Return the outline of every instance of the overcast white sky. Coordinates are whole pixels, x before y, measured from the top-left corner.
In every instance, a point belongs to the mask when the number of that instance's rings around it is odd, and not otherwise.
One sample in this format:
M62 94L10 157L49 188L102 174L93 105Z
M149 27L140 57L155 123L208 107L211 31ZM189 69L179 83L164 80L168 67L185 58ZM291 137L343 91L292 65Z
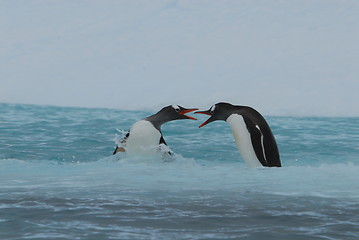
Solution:
M221 1L109 0L86 1L76 0L0 0L0 102L131 109L155 109L174 103L189 107L209 108L214 102L223 101L252 106L264 114L280 115L359 116L359 0L300 0L267 1L243 0Z

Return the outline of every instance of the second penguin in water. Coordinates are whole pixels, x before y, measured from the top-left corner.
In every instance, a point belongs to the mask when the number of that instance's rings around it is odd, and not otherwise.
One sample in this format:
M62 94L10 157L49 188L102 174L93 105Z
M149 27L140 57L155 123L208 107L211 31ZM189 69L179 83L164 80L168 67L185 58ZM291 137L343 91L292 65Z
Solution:
M207 111L199 111L194 113L206 114L212 116L199 127L202 127L207 124L214 121L221 120L226 121L230 126L237 146L244 160L249 167L256 167L260 166L273 167L281 167L281 163L278 148L275 139L269 126L263 116L253 108L246 106L237 106L227 103L220 102L214 105Z
M171 105L166 107L165 107L155 114L148 117L133 124L130 130L126 135L121 141L121 146L117 146L113 154L115 154L118 152L126 152L126 156L136 156L134 157L143 156L148 157L158 155L158 153L162 151L165 146L167 145L163 137L161 130L161 126L165 123L175 120L185 119L189 119L196 120L195 118L185 115L186 113L198 110L197 108L187 109L177 105Z

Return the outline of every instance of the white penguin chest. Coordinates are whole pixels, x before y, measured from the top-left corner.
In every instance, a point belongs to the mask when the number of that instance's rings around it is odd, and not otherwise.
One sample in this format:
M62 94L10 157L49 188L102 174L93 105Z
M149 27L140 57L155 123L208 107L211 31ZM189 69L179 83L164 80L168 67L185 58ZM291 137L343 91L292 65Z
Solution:
M234 139L242 157L246 163L249 167L255 167L262 166L255 153L252 143L250 133L247 128L246 124L242 116L238 114L232 114L232 115L228 117L226 121L230 125Z
M158 149L159 143L161 137L161 133L148 121L144 120L140 120L133 125L130 130L130 134L126 142L126 146L125 148L127 155L134 155L138 156L148 155L152 155L156 154Z

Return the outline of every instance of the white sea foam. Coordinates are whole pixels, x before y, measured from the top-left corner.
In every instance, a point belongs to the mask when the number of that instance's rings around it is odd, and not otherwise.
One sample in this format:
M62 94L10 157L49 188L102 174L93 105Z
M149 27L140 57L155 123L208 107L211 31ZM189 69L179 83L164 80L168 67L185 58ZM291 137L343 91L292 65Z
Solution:
M141 191L155 191L159 189L168 191L193 190L218 190L231 192L244 191L255 191L264 193L297 196L347 197L357 198L359 185L358 166L351 164L324 164L317 167L309 166L296 166L277 168L261 168L249 169L242 163L213 164L184 158L178 154L173 162L165 162L159 158L132 158L119 160L113 157L93 162L76 164L72 163L57 165L41 162L28 162L16 160L0 160L1 169L0 173L3 190L15 188L30 188L34 191L42 191L52 188L52 192L59 188L72 187L68 190L72 195L73 189L79 188L79 193L84 190L95 193L107 189L109 195L114 191L120 191L134 189ZM110 191L106 186L112 186ZM46 177L46 181L41 180Z

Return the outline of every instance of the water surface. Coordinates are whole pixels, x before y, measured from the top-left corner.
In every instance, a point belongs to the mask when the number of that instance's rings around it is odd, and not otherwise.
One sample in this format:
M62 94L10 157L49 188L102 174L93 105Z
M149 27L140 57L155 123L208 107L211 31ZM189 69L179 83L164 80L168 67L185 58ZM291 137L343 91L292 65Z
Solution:
M117 129L128 130L134 122L147 116L153 112L58 107L4 104L0 104L0 239L358 239L359 224L359 118L266 117L279 145L283 168L247 168L240 156L233 140L229 126L224 122L216 122L202 128L197 128L206 116L197 116L199 121L184 120L168 123L162 129L166 142L176 154L176 161L164 162L160 159L125 159L112 155L115 145Z

